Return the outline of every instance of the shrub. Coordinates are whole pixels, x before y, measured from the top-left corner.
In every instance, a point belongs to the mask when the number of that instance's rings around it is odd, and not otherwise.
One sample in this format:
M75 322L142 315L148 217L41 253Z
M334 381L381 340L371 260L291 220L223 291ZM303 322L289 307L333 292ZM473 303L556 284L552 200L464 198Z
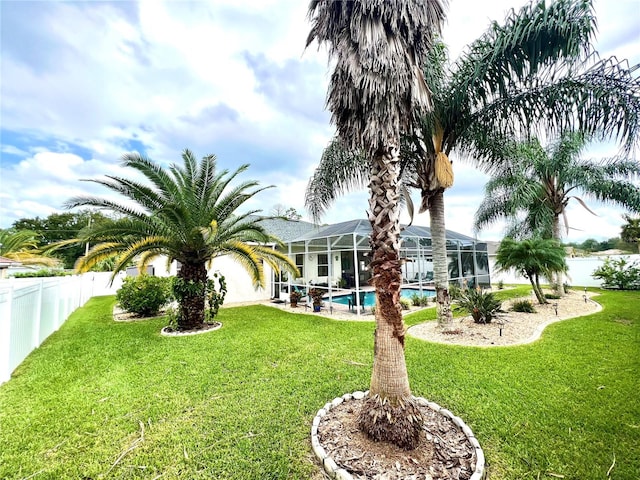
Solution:
M545 293L544 296L547 300L548 299L552 300L550 299L556 300L554 299L559 299L561 298L560 295L553 293Z
M410 299L404 298L400 298L400 304L403 310L409 310L412 305L412 301Z
M208 317L207 321L211 322L217 314L224 301L227 292L226 279L220 272L216 271L213 275L213 278L207 280L206 298L207 308L206 313ZM218 284L218 288L216 288L216 279Z
M470 313L475 323L489 323L501 309L501 301L495 298L494 294L490 292L486 292L480 289L468 289L463 291L457 301L457 307Z
M162 307L168 304L173 298L171 292L171 278L167 277L158 277L146 275L141 275L134 277L125 277L122 286L116 293L116 298L121 308L131 313L141 316L147 316L156 315Z
M567 282L563 283L563 290L565 294L569 293L571 289L571 284L570 286Z
M168 307L165 311L165 316L167 320L167 326L173 331L178 331L178 324L179 314L177 308L173 307Z
M21 272L13 274L13 278L24 278L47 277L54 277L72 275L72 273L61 270L43 269L31 272Z
M429 296L425 295L421 295L418 293L413 293L410 297L411 303L415 306L427 306L429 302Z
M640 290L640 266L638 261L629 262L628 258L623 257L618 259L612 259L607 257L602 265L595 270L591 276L594 278L603 280L602 288L616 288L622 290Z
M518 300L513 303L511 307L511 311L517 312L528 313L535 313L536 311L533 305L530 300Z
M503 280L499 280L497 284L497 288L500 290L504 289L504 282Z
M460 298L462 294L462 290L458 283L452 283L449 285L449 289L448 289L451 300L456 300Z
M413 305L420 305L420 300L421 296L417 293L413 293L410 297L410 299Z

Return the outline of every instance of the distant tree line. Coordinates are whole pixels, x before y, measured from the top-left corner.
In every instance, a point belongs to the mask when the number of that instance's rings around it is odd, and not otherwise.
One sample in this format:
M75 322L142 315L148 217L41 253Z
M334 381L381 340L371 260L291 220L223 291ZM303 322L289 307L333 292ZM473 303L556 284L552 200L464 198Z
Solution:
M35 233L34 239L35 243L30 248L38 249L57 242L78 238L82 230L92 226L115 222L114 218L105 215L98 211L92 211L88 209L76 212L55 213L46 217L24 218L15 221L7 232L23 232L27 231ZM606 240L598 240L590 238L580 243L575 241L564 244L584 253L589 253L613 249L617 249L631 253L638 252L640 235L640 230L637 226L639 219L626 215L624 219L628 222L621 227L621 236L610 238ZM86 245L78 244L71 244L54 251L50 256L58 259L62 262L65 269L72 269L77 259L84 255L86 250ZM0 254L6 254L5 249L0 246ZM295 211L292 207L284 210ZM298 219L292 215L289 219Z
M92 225L97 225L116 221L98 211L84 210L76 212L55 213L46 217L22 218L14 222L10 230L17 231L30 231L35 233L36 247L41 249L56 242L78 238L81 231ZM77 259L85 254L86 245L78 244L70 244L54 251L51 256L60 259L65 269L72 269Z
M601 241L591 238L587 239L580 243L574 242L566 243L566 245L574 248L579 251L582 251L586 253L598 252L607 250L616 249L631 253L633 253L638 250L632 242L625 242L621 237L613 237L606 240Z

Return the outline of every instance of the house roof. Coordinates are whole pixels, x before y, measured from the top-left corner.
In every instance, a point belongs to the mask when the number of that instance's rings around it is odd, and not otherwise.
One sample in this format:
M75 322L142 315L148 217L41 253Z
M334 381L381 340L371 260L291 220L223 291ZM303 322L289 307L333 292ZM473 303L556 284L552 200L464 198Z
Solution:
M317 228L315 224L308 222L296 220L289 220L282 218L262 218L259 223L263 226L268 233L286 243L316 229Z
M357 219L326 226L316 227L291 241L302 241L352 234L363 236L369 236L371 233L370 221L363 219ZM414 237L425 238L431 238L431 231L429 227L412 225L407 227L405 225L401 233L402 238ZM476 239L450 230L446 230L446 236L447 240L459 241L465 243L472 243Z
M21 265L21 263L12 259L0 256L0 268L7 268L10 266L16 266Z

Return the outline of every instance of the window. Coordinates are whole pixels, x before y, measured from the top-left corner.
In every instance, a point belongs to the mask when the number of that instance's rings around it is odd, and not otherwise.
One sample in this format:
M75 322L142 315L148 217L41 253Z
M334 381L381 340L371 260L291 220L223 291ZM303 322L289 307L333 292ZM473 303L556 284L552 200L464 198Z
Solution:
M298 269L300 274L298 278L303 277L304 277L304 254L296 254L295 258L295 262L296 266Z
M326 254L318 254L317 259L318 257L318 270L317 268L318 276L320 277L324 276L328 276L328 255Z

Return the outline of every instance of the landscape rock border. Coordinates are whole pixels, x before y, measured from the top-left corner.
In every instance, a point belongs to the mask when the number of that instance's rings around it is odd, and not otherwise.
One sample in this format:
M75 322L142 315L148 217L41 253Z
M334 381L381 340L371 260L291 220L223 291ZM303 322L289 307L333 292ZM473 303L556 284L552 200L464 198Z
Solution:
M567 320L571 320L595 314L604 308L592 298L597 293L589 292L581 293L572 290L560 299L554 299L543 305L535 304L535 313L515 312L510 308L515 300L529 299L525 297L504 301L505 311L496 317L496 321L488 324L476 324L470 316L463 317L455 322L456 333L449 335L445 334L435 321L426 321L412 326L407 329L407 335L420 340L452 346L487 348L496 348L512 347L529 344L538 341L549 325ZM499 328L501 323L504 328L504 336Z
M175 331L169 327L165 327L161 329L161 336L174 337L187 336L203 334L215 331L222 327L222 322L213 322L215 323L209 327L211 328L205 328L197 330L181 331Z
M351 393L346 393L341 397L337 397L330 402L326 403L317 413L312 422L311 435L311 443L312 449L315 455L319 460L324 470L331 479L342 480L353 480L353 476L346 470L338 466L334 459L330 457L320 443L318 436L318 428L322 419L332 408L352 399L360 400L364 398L368 395L368 391L358 391ZM478 441L470 428L464 422L461 418L456 416L451 412L435 403L429 401L422 397L415 397L418 404L430 408L441 415L449 418L460 430L467 438L474 449L476 457L476 462L475 469L469 480L482 480L486 479L485 460L484 453Z

